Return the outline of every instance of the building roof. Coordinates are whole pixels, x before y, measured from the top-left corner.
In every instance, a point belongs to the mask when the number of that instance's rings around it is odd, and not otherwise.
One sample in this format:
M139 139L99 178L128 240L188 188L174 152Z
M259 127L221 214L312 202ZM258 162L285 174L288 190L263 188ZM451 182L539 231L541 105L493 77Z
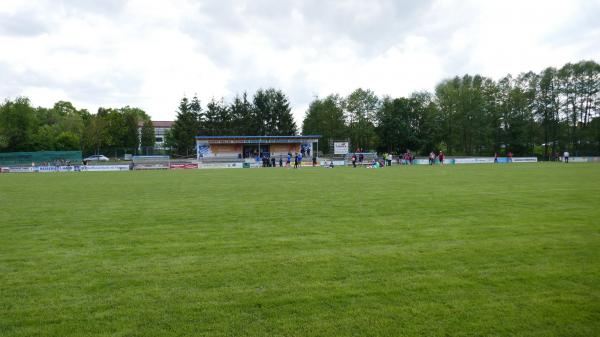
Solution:
M153 127L156 128L171 128L174 123L174 121L152 121ZM142 127L144 122L142 121L143 122L139 122L137 126Z
M174 123L174 121L152 121L154 127L157 128L171 128Z
M195 137L197 141L204 141L210 144L282 144L280 143L295 144L305 142L317 142L321 135L306 135L302 136L197 136Z
M298 140L304 139L308 139L321 138L321 135L310 135L294 136L296 135L288 136L259 136L253 135L255 136L251 136L245 135L247 136L196 136L195 139L300 139Z

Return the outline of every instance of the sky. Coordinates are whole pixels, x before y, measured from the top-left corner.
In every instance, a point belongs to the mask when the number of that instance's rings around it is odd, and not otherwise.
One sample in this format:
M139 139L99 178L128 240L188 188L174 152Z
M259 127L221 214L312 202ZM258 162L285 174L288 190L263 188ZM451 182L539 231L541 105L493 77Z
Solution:
M246 90L251 96L257 89L272 87L283 90L289 97L295 119L299 126L311 101L335 93L346 95L358 88L370 89L380 96L407 96L416 91L431 90L442 80L467 73L478 74L498 79L509 73L514 74L584 60L600 60L600 0L501 0L436 0L410 1L398 0L296 1L274 0L206 0L0 0L0 100L28 96L34 105L50 107L59 100L71 101L76 107L96 112L99 107L122 107L127 105L142 108L155 120L174 120L180 98L198 95L204 106L212 98L229 100Z

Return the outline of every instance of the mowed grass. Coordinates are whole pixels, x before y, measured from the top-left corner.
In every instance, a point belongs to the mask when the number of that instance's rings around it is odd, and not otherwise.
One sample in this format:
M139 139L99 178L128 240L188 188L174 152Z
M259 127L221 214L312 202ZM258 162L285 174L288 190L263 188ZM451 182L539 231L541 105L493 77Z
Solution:
M379 170L342 168L206 170L145 172L20 174L0 175L0 336L512 336L600 336L600 164L536 164L391 167Z

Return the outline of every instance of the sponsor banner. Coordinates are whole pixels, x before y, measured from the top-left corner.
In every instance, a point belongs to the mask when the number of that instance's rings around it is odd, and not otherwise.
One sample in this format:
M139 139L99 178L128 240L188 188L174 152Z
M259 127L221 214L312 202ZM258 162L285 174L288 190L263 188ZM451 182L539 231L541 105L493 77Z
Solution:
M38 166L33 168L33 170L36 172L44 172L42 173L51 172L56 172L58 171L58 167L54 166Z
M8 167L8 172L13 173L30 173L34 172L33 167L10 167L9 169Z
M513 157L512 160L513 163L534 163L538 162L538 161L537 157Z
M0 173L8 173L10 170L8 167L0 167Z
M198 164L196 163L171 163L170 165L170 169L196 169L198 168Z
M81 166L80 169L82 171L87 171L91 172L96 171L128 171L129 169L129 165L90 165L86 166Z
M600 162L600 157L570 157L569 160L569 162Z
M472 158L455 158L454 160L455 164L473 164L490 163L494 163L494 158L492 157L474 157Z
M152 164L134 164L133 170L158 170L169 169L169 164L167 163L154 163Z
M209 157L213 157L214 155L212 152L210 144L207 142L197 142L197 156L198 158Z
M344 155L349 153L349 143L347 142L334 142L334 154L339 154ZM335 166L335 161L334 164Z
M202 163L198 165L199 170L200 169L204 169L225 168L243 168L244 163L238 162L240 163ZM258 164L250 164L250 167L258 167Z

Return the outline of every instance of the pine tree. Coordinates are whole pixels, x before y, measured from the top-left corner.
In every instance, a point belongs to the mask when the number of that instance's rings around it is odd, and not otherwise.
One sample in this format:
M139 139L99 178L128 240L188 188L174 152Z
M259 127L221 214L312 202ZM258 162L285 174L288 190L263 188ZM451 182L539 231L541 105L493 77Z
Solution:
M185 96L181 101L177 113L177 117L170 131L167 136L167 140L168 146L172 148L178 155L190 156L195 153L195 138L199 133L199 120L200 116L196 107L193 111L191 105Z

